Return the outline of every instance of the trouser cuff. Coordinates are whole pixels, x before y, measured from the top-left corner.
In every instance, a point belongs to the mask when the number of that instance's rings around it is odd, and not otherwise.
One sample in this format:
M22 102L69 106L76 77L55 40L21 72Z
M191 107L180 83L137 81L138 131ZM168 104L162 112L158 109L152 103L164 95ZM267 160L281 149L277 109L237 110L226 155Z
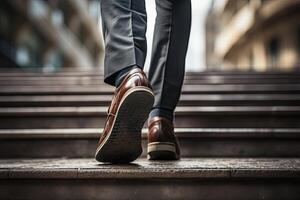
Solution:
M163 117L164 117L170 120L171 121L173 121L174 115L174 111L169 109L161 108L155 108L153 109L152 109L149 115L149 117L150 119L156 116Z

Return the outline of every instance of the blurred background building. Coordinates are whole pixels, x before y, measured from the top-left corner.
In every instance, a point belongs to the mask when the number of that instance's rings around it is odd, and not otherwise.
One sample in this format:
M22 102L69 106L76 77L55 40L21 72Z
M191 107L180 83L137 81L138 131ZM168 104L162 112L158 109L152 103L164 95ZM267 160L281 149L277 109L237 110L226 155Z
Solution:
M65 67L80 68L84 69L101 67L103 52L103 45L99 26L97 25L100 14L100 8L99 1L95 0L21 0L2 0L0 6L0 56L1 66L11 66L25 68L41 69L45 71L54 71L58 68Z
M100 0L8 0L0 1L0 54L1 58L0 67L14 66L23 69L48 71L71 70L87 70L97 68L103 69L103 47L101 31ZM205 19L211 0L200 1L196 0L192 0L192 25L189 48L186 63L186 67L187 71L197 71L206 70L204 57L205 53L205 42L204 25ZM148 42L148 52L151 52L153 34L156 12L155 1L146 1L146 5L148 18L147 38ZM145 69L147 72L150 62L151 53L148 53L145 65Z
M300 69L300 0L207 0L203 1L192 0L193 16L190 41L186 64L187 71L226 70L243 71L291 71ZM71 69L87 70L92 69L102 70L104 49L101 31L100 0L3 0L0 4L0 67L12 66L25 69L36 69L44 71L56 71L62 68L66 70ZM154 1L146 1L147 6L148 22L147 36L148 42L148 52L151 52L152 38L156 12ZM148 70L150 53L148 53L145 69Z
M279 70L286 71L299 70L300 62L300 0L215 0L208 13L206 21L206 61L208 69L215 70L270 71L275 71Z

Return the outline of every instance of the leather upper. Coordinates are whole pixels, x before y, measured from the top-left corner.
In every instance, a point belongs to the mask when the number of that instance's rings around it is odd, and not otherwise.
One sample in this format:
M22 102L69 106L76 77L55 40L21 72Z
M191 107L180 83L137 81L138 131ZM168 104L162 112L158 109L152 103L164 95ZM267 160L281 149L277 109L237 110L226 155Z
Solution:
M148 145L149 143L158 142L169 142L175 144L177 154L180 155L180 150L178 141L175 135L174 130L173 122L163 117L156 116L156 117L151 118L148 123Z
M121 100L124 95L128 90L137 86L142 86L147 87L152 90L152 88L149 83L146 74L139 68L135 68L131 70L130 70L123 80L119 87L115 90L110 106L108 107L107 116L108 114L105 124L102 135L98 143L98 147L99 146L112 127L114 119L116 115L117 110Z

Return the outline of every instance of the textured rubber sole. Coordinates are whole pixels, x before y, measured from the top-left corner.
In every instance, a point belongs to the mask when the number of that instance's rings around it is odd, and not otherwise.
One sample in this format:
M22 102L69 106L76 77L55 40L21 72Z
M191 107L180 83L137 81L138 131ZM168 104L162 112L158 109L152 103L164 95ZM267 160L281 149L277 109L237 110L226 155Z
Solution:
M140 156L142 152L141 139L141 131L145 122L147 119L154 102L154 96L151 90L145 87L136 87L126 92L126 93L121 101L115 117L113 125L110 131L105 138L102 143L97 149L95 156L96 160L100 162L117 163L127 163L131 162L135 160Z
M174 143L166 142L154 142L148 144L147 153L147 158L150 160L177 160L179 159L179 155L176 152L175 144Z

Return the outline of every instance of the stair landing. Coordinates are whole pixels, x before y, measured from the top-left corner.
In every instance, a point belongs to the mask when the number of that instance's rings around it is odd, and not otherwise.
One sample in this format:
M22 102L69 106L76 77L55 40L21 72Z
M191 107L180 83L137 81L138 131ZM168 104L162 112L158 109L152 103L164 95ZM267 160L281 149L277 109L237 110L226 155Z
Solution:
M274 158L251 158L195 158L193 159L185 158L179 161L150 162L145 159L140 159L131 164L121 165L100 164L93 159L71 159L63 158L61 159L9 159L0 161L0 199L43 199L47 200L54 199L164 199L198 199L215 200L220 199L224 200L257 199L300 199L300 159Z
M16 159L0 160L0 179L27 178L37 179L42 178L56 178L94 178L92 179L103 178L204 178L208 177L213 178L236 178L243 177L259 178L263 177L267 178L290 177L300 177L300 158L222 158L184 158L179 161L149 161L145 159L140 159L130 164L112 165L103 163L99 163L93 159Z

